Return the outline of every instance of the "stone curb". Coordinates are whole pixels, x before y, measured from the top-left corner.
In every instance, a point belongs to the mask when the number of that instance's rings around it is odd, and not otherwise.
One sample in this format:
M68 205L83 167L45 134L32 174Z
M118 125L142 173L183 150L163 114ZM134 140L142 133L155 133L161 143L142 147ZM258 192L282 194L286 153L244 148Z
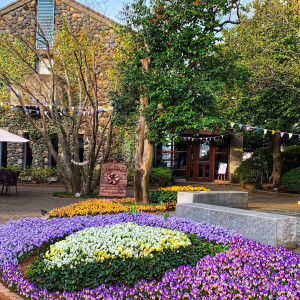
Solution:
M14 293L12 292L2 284L0 282L0 300L22 300L24 299Z

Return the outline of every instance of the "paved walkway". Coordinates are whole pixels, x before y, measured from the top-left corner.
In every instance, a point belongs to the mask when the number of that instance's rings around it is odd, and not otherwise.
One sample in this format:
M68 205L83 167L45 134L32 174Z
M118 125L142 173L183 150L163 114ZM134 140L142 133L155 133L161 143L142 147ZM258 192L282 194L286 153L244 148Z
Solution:
M12 219L16 220L20 218L31 217L41 217L41 209L48 211L54 208L66 205L84 200L85 199L69 198L56 198L52 196L52 193L58 191L64 191L64 187L53 187L49 186L43 187L37 185L33 186L18 186L19 196L18 198L14 192L14 188L11 189L11 196L0 195L0 225ZM298 222L297 231L297 238L298 248L295 250L300 253L300 204L298 204L299 199L293 195L288 195L290 196L280 194L277 196L263 194L262 195L249 192L249 209L259 211L269 212L293 216L297 217ZM195 186L204 186L213 190L232 190L247 191L238 184L218 185L214 183L195 183L188 183ZM132 197L134 192L130 189L127 189L127 197ZM186 185L187 183L181 183L181 185Z

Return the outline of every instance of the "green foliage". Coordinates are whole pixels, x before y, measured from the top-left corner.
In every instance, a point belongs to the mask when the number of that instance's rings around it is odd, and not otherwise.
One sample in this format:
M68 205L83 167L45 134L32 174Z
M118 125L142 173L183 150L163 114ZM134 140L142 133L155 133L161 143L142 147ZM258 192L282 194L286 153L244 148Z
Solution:
M33 283L54 292L55 290L66 291L77 291L86 288L95 289L101 284L112 285L122 283L131 285L137 282L143 278L150 281L155 280L160 280L167 270L170 270L181 265L195 265L200 258L206 255L213 255L223 249L218 249L216 245L200 239L194 234L187 235L193 244L191 246L179 248L176 252L170 249L160 252L153 252L153 257L135 258L123 258L107 259L100 263L94 262L80 265L80 267L54 268L50 270L45 270L45 264L43 260L45 254L41 254L35 262L28 269L27 274Z
M249 78L245 83L244 87L236 87L230 90L225 90L220 98L221 110L228 119L245 124L256 125L260 127L274 129L287 132L294 129L294 125L299 121L299 95L297 90L300 86L299 65L299 54L300 42L298 37L299 19L299 8L296 0L286 2L278 0L254 0L253 5L254 11L250 18L243 18L241 25L232 28L224 33L225 41L223 48L223 55L232 60L237 65L247 68L249 72Z
M57 169L51 166L47 167L38 167L32 166L22 170L20 175L23 176L29 176L31 177L30 182L37 183L47 183L49 177L60 177L60 175Z
M172 168L160 167L158 168L152 168L150 174L150 185L153 186L160 186L158 187L168 186L172 181ZM133 184L135 171L134 168L130 168L129 167L127 176L128 184Z
M271 174L272 170L272 166L273 162L272 155L267 149L263 148L258 149L253 153L252 158L243 161L241 165L236 169L235 174L242 180L246 182L252 182L256 183L260 182L261 186L263 182L267 182Z
M150 178L150 185L155 186L159 186L161 187L166 186L170 184L172 180L172 168L160 167L158 168L153 168L151 169Z
M250 158L242 162L242 164L235 170L235 174L242 180L246 182L251 182L255 183L259 181L261 175L261 171L260 168L257 167L254 160Z
M150 191L150 202L154 203L158 203L163 202L163 203L170 202L176 202L177 200L177 192L175 191L162 191L156 190L154 191Z
M137 209L135 204L131 204L130 207L131 207L131 211L130 211L132 214L136 214L137 213Z
M294 167L299 165L300 167L300 144L299 146L295 145L296 146L292 146L286 147L282 153L283 167L283 171L286 172L287 172L293 169Z
M293 192L300 193L300 167L293 169L283 175L281 183L285 188Z
M221 77L216 70L215 54L220 50L217 43L220 39L215 30L220 29L220 24L232 13L237 9L240 3L227 0L216 2L211 0L198 2L188 0L174 1L151 1L149 6L147 1L134 0L123 14L126 26L117 28L118 34L121 37L118 42L118 64L116 70L119 79L117 91L112 94L112 103L114 110L116 124L134 124L141 114L145 117L148 131L146 137L157 143L178 139L183 130L192 128L196 130L205 128L212 129L225 127L216 110L213 90L226 76ZM141 68L141 59L150 59L150 69ZM147 95L147 105L140 105L140 95ZM132 32L131 28L138 28L136 32ZM219 65L218 71L222 69Z
M127 177L128 185L133 185L134 179L135 170L132 166L132 168L128 168L128 169Z

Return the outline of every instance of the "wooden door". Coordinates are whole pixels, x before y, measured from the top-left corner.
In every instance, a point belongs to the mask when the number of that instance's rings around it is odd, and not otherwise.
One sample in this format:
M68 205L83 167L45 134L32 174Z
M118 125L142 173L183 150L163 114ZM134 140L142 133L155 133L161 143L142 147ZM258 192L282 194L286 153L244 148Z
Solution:
M214 147L213 142L209 141L192 142L188 141L187 146L187 180L198 181L213 181L214 177Z

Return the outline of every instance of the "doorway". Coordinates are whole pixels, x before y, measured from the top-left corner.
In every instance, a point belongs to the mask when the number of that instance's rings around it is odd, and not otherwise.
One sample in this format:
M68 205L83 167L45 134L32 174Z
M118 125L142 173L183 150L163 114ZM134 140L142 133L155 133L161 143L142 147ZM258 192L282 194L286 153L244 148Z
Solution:
M214 181L214 155L215 149L213 141L188 141L187 146L187 175L186 179L192 181Z

